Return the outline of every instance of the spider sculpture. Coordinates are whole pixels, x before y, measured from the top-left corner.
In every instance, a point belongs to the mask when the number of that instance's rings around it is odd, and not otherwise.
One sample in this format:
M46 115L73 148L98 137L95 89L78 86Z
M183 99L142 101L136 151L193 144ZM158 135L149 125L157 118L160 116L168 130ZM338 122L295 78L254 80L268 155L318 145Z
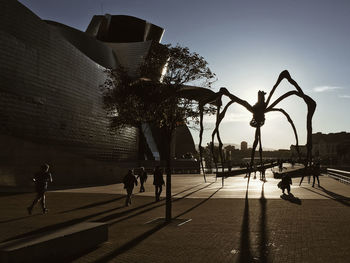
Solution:
M256 104L252 106L248 102L237 97L229 92L226 88L222 88L216 93L212 92L198 99L200 112L200 133L199 135L200 139L199 146L201 165L204 173L202 158L203 150L201 144L202 144L203 126L203 110L205 105L209 103L217 105L217 112L215 128L212 133L212 137L211 150L214 157L214 139L216 134L219 144L219 151L221 159L223 161L222 150L223 144L220 137L219 128L221 122L225 116L228 108L234 103L240 104L253 114L253 117L249 124L256 129L255 134L255 139L252 147L250 165L252 166L254 162L254 158L256 149L259 143L259 149L260 163L262 166L262 155L261 128L265 122L265 113L274 111L281 112L287 119L293 129L296 141L296 148L299 155L298 140L298 135L294 124L288 113L281 108L276 108L277 105L283 100L290 96L295 95L303 99L307 105L307 141L306 145L307 151L307 166L310 166L312 162L312 118L316 108L316 102L310 97L306 95L295 81L291 77L287 70L281 72L276 83L269 94L267 99L265 102L265 91L258 91L258 100ZM270 103L271 97L278 86L283 79L287 79L296 89L288 92L279 97L276 101ZM227 96L230 100L223 109L224 110L220 111L222 104L222 96ZM214 159L215 164L217 170L217 161Z

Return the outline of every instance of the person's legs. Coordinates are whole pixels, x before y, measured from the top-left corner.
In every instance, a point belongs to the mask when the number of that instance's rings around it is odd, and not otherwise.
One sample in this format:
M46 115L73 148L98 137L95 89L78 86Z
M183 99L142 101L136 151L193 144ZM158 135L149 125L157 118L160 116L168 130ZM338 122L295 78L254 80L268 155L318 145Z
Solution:
M131 205L131 199L132 189L128 188L127 189L126 188L127 194L125 202L125 206L129 206L130 203Z
M159 188L158 199L159 199L162 192L162 185L160 185Z
M45 192L42 192L41 195L41 200L40 198L41 204L41 205L43 213L47 213L48 211L48 209L46 207L46 201Z
M42 196L40 192L37 192L37 194L31 205L28 207L27 208L29 214L32 214L32 211L35 205L41 200Z
M160 186L156 186L156 201L159 201L160 200L160 196L162 191L162 185L158 185Z
M287 187L288 196L290 193L290 185L287 185L286 189Z
M128 193L129 197L129 204L131 204L131 200L133 189L134 188L130 188Z
M155 186L155 198L157 202L159 200L158 195L158 187L160 186L156 185Z

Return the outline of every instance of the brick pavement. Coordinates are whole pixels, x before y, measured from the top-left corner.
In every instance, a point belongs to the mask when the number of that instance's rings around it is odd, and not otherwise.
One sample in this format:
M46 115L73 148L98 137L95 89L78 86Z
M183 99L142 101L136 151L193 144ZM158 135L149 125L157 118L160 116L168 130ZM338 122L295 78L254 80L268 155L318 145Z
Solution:
M75 262L346 262L350 255L350 216L349 203L350 187L328 178L320 178L324 188L313 188L305 182L300 188L295 181L292 191L298 199L288 201L274 196L273 179L268 178L272 185L263 184L259 181L252 183L252 188L247 197L232 198L230 192L240 190L230 185L230 180L237 183L239 179L228 179L225 186L221 189L221 181L215 182L211 177L206 184L200 176L174 176L173 191L174 198L173 211L174 223L165 225L158 221L148 222L156 218L164 216L165 209L164 200L155 204L152 194L153 190L150 185L146 185L147 194L134 194L132 206L124 208L124 195L117 188L114 193L103 193L103 189L110 190L110 186L101 187L99 192L94 187L91 192L82 189L48 193L47 200L50 211L47 215L39 215L39 207L31 217L26 214L25 208L31 201L33 194L0 194L1 213L0 218L0 241L20 237L25 234L42 232L46 230L84 221L105 222L109 224L109 240L97 248L71 260ZM192 220L180 226L175 223L184 222L185 218Z

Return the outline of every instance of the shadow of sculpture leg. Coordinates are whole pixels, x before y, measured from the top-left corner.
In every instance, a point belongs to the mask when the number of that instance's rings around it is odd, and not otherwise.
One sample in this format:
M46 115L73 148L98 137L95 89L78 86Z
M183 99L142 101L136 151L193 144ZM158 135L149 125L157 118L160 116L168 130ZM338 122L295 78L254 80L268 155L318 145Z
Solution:
M268 248L268 240L266 222L267 221L266 216L266 203L267 201L264 195L264 182L262 185L262 189L260 201L261 212L260 213L260 234L259 247L259 251L260 257L259 262L268 262L269 251Z
M249 218L249 209L248 194L248 190L246 193L245 202L245 206L244 210L242 226L241 228L240 247L239 262L241 263L252 262L253 260L250 247L250 232L249 223L250 225Z

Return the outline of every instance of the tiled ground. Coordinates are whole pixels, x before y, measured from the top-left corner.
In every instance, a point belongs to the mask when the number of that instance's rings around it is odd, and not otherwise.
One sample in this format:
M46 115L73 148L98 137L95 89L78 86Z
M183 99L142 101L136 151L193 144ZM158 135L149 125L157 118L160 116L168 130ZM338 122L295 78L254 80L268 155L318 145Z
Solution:
M0 241L18 237L84 221L94 221L109 223L109 240L96 249L74 259L75 262L333 262L348 262L350 255L350 186L326 177L321 177L321 187L312 188L305 180L301 187L298 186L299 178L293 179L292 191L294 198L285 200L280 197L280 192L276 185L278 180L273 179L269 173L265 184L258 180L251 179L247 193L247 179L237 177L225 179L225 186L221 188L221 180L215 181L215 177L209 176L206 184L199 175L177 175L173 177L173 207L172 212L174 220L173 224L165 225L155 219L165 215L165 201L154 203L152 177L148 180L145 193L134 195L132 206L124 207L124 195L122 185L118 185L51 192L47 193L47 201L50 212L46 215L41 215L38 207L33 216L27 216L25 208L31 201L33 194L0 195L1 212L0 217ZM178 226L187 219L192 220Z

